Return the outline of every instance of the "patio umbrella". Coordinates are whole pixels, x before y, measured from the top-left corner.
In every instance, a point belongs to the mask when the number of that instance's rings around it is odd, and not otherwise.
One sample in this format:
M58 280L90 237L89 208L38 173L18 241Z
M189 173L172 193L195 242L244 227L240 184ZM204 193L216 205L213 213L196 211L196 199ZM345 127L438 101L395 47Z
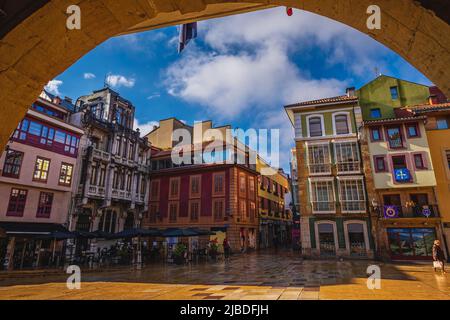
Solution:
M201 229L193 227L191 227L187 229L197 233L199 235L215 235L215 232L208 230Z
M94 238L99 238L110 239L112 235L111 233L108 233L101 230L97 230L91 233L94 235Z
M75 234L69 231L53 231L49 233L49 234L37 236L36 238L42 240L48 239L52 239L53 241L52 260L53 262L55 259L56 245L56 241L59 240L64 240L74 238L77 236Z
M165 237L186 237L197 236L200 234L196 231L194 230L187 228L189 229L172 228L168 228L162 232L162 236Z
M96 234L92 233L93 232L81 231L75 231L71 232L77 237L75 238L83 238L92 239L96 237Z
M160 230L154 229L130 228L132 229L126 229L120 232L113 234L113 235L109 237L113 239L128 238L152 236L160 236L161 234Z

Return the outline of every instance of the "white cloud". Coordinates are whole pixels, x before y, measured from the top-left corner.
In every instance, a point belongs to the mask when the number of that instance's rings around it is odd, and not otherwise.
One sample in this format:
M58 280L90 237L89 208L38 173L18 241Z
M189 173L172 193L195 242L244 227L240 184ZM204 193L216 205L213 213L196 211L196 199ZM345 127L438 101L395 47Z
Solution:
M293 17L287 17L284 8L273 9L201 22L199 26L199 40L206 44L201 46L199 41L191 43L178 61L171 64L166 70L164 83L168 93L193 104L200 105L208 117L212 117L217 121L235 119L240 116L250 119L249 127L258 128L280 128L282 163L282 167L288 168L290 149L293 145L293 129L283 109L283 105L311 99L344 94L346 86L355 85L354 79L346 79L346 75L338 78L323 76L317 77L315 71L336 67L364 81L373 79L375 66L385 73L389 72L386 56L393 57L389 50L368 36L350 27L324 17L295 9ZM305 61L313 61L311 65L299 67Z
M161 94L160 94L156 92L147 97L148 100L150 100L161 97Z
M54 79L56 80L53 80L49 81L47 85L45 86L45 90L46 90L51 93L56 95L60 95L59 87L63 84L63 81Z
M89 73L84 73L84 79L92 79L96 78L96 75L92 73L91 73L87 72Z
M128 78L122 75L110 75L112 74L108 75L106 79L106 83L112 87L120 87L122 86L130 88L134 86L135 84L135 79L133 78Z
M157 121L150 121L142 123L139 122L139 120L135 119L134 120L133 128L136 130L138 128L139 128L141 137L145 136L147 134L151 131L152 131L155 126L159 126L159 122Z

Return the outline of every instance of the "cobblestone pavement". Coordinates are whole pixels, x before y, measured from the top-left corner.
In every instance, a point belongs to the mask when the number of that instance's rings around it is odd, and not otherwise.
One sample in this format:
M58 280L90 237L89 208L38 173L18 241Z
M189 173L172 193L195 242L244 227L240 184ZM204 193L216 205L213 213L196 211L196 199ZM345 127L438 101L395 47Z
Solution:
M183 299L187 300L196 299L234 299L253 300L268 299L272 300L321 299L429 299L450 300L450 274L434 273L430 263L422 264L385 264L367 261L321 261L303 260L285 252L277 254L264 253L233 256L230 262L207 263L186 266L164 265L160 264L147 266L139 271L128 268L95 271L91 270L82 270L82 282L80 290L68 290L65 283L67 275L61 272L40 272L36 271L24 272L0 273L0 299ZM369 264L378 264L381 268L382 277L381 290L368 290L366 270Z

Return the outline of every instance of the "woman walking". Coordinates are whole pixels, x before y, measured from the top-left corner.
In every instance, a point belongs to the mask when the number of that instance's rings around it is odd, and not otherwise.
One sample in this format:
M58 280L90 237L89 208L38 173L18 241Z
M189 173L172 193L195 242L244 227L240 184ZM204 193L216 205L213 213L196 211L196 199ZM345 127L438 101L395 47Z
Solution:
M439 240L435 240L432 249L433 264L434 270L435 272L438 267L442 268L442 273L446 273L445 270L445 255L443 250L440 245L440 241Z
M223 241L224 255L226 261L228 261L230 256L230 249L231 249L228 241L226 237Z

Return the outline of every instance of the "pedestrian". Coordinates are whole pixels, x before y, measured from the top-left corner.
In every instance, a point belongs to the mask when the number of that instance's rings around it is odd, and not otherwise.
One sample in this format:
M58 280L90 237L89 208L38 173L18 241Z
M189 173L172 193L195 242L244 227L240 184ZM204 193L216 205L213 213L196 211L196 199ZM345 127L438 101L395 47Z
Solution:
M226 237L225 237L223 241L224 255L226 261L229 260L230 254L230 245Z
M440 245L440 241L439 240L435 240L432 249L433 264L434 270L435 272L437 268L441 268L442 272L442 273L446 273L445 270L445 265L444 263L445 259L445 255L443 250Z

